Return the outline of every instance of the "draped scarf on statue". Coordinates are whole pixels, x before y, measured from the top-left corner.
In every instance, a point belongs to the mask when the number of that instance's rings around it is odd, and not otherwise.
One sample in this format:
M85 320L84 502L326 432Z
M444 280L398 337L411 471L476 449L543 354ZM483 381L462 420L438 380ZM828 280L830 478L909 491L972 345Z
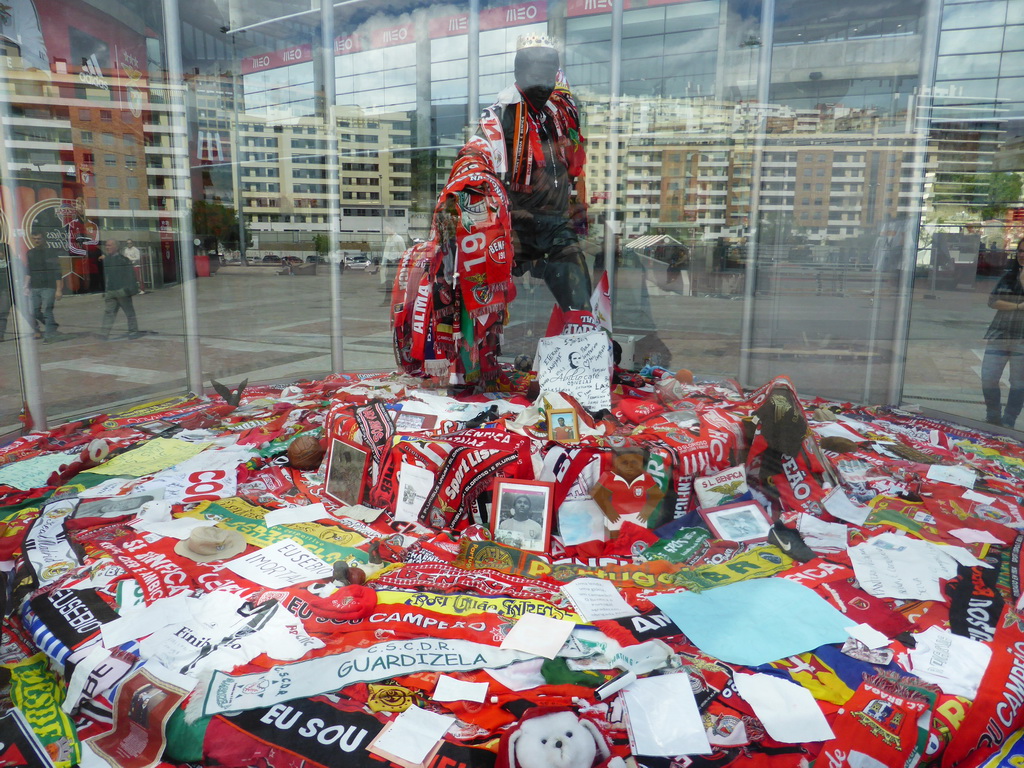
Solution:
M517 88L512 86L501 93L497 103L483 112L478 133L461 149L435 207L428 241L414 245L402 255L392 291L391 315L397 361L407 373L446 377L451 385L472 384L494 380L499 370L497 359L509 305L515 296L512 274L514 258L508 189L529 191L534 166L544 160L536 120ZM556 151L573 179L582 175L585 158L578 113L561 71L555 90L544 108L556 132ZM508 109L514 110L510 154L501 117Z

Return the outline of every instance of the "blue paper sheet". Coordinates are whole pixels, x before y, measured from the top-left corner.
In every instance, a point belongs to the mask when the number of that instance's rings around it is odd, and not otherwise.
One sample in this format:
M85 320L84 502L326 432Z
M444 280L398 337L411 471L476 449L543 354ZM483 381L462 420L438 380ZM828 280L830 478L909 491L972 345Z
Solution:
M700 593L676 593L652 597L651 601L660 608L675 622L690 641L702 651L726 662L755 666L809 651L821 645L846 641L847 634L844 628L855 623L809 588L783 578L768 577L730 584Z

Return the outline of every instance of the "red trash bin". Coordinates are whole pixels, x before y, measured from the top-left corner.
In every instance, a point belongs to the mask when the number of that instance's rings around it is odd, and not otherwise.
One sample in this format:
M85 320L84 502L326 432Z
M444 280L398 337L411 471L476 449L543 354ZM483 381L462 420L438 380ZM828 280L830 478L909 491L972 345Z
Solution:
M209 256L206 254L196 253L194 257L195 263L195 269L197 277L210 277L210 263Z

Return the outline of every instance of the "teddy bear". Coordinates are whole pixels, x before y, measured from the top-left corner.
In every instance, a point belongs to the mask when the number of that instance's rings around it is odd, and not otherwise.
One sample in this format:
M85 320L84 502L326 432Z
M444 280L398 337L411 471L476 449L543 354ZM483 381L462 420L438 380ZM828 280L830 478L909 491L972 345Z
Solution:
M516 728L503 734L496 768L625 768L625 764L620 757L611 757L609 746L600 731L592 721L578 718L574 711L567 707L539 707L527 711L522 717Z

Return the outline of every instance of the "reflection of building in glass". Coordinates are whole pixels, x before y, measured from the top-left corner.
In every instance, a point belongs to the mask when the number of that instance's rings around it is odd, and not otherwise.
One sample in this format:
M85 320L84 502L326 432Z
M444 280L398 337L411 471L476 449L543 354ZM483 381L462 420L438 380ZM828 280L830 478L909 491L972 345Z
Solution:
M18 34L0 39L6 59L5 80L0 84L7 107L5 113L6 167L2 173L6 191L2 210L8 226L16 233L35 227L48 228L47 240L56 245L58 227L67 239L63 264L68 290L82 290L89 284L87 259L98 253L97 236L134 237L145 243L145 233L174 225L182 210L176 202L187 194L181 182L188 173L172 160L169 100L160 83L149 78L150 53L158 48L140 32L140 20L130 11L115 19L89 4L35 0L38 19L37 35Z

